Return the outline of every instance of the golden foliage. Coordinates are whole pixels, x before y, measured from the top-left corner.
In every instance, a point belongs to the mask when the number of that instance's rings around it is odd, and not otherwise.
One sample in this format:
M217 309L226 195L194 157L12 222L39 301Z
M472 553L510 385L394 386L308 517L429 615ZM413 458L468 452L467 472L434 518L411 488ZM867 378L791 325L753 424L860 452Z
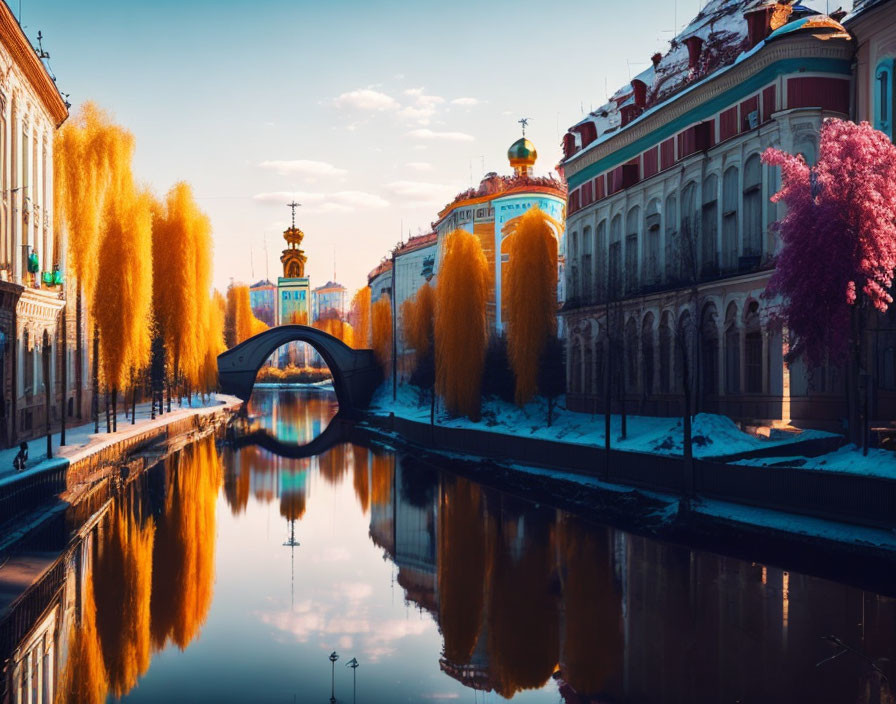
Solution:
M289 324L304 325L308 325L308 315L307 311L299 310L294 310L290 313Z
M371 338L372 346L380 365L386 370L390 368L392 357L392 319L391 300L389 296L384 293L371 307Z
M621 600L615 585L612 564L612 557L606 529L593 526L565 514L559 521L558 530L559 552L563 569L563 597L566 616L565 622L563 652L563 677L582 695L596 695L607 690L608 681L620 669L623 646Z
M351 306L350 320L354 331L354 338L353 340L355 349L369 349L371 346L371 290L368 285L357 291L352 299Z
M270 328L266 324L255 317L251 309L249 287L245 285L233 284L227 289L227 301L225 317L225 331L232 331L233 339L228 341L231 346L235 346L252 337Z
M462 665L470 661L482 626L486 577L486 533L481 490L479 485L460 477L452 476L445 479L443 496L439 512L440 526L438 534L438 560L439 623L444 639L444 657L453 664Z
M170 639L183 651L196 636L206 618L211 603L214 583L215 517L215 502L222 478L222 468L213 437L209 436L183 449L175 460L165 464L174 485L166 498L165 512L159 520L153 557L152 619L151 630L154 647L161 649Z
M338 318L329 318L321 318L315 321L312 326L338 339L349 346L353 346L353 329L350 324Z
M55 698L55 704L105 704L108 691L107 678L99 635L97 631L96 620L97 611L94 593L92 571L86 570L84 581L80 623L72 625L69 637L69 652Z
M435 292L428 282L419 288L414 297L408 299L403 303L401 312L403 337L408 347L414 350L417 362L431 352L434 341L435 307Z
M495 690L502 696L509 698L520 690L539 688L549 679L558 662L559 638L559 616L554 574L553 531L536 516L525 516L524 532L518 532L520 523L516 520L503 520L491 515L488 544L490 552L491 577L489 585L487 618L488 632L488 647Z
M111 191L106 200L100 254L98 265L103 273L103 294L93 305L93 316L100 333L100 358L101 372L107 386L114 389L127 388L132 370L141 370L149 363L153 281L152 262L152 224L149 193L137 191L128 173ZM128 136L121 135L119 150L127 150L126 142L132 142Z
M436 390L444 400L450 413L465 414L475 421L479 417L481 384L487 340L486 303L489 297L487 263L478 238L462 229L451 232L446 239L436 290L435 327L438 332L435 342L436 350Z
M102 538L95 573L96 596L104 607L98 614L97 623L109 686L115 697L122 697L135 687L139 678L148 670L150 659L150 602L152 583L152 560L154 540L154 523L150 518L141 526L133 512L120 504L108 517L102 532Z
M226 304L223 296L215 289L210 303L204 336L205 346L205 354L202 364L200 379L200 388L205 391L213 391L217 386L218 381L217 370L217 356L226 350L224 339L224 315Z
M371 466L371 501L373 505L380 507L388 506L392 499L395 458L393 453L379 453L373 452Z
M368 472L368 449L354 443L352 446L353 456L352 466L353 474L353 486L357 497L363 512L366 513L368 509L370 500L370 490Z
M509 241L509 260L507 264L506 288L502 293L507 305L507 329L508 355L516 378L515 401L521 407L536 394L539 362L549 336L556 334L557 290L558 265L557 244L551 225L559 226L557 222L536 206L511 223L507 237Z
M78 113L70 118L54 137L54 215L65 228L68 236L68 268L81 287L88 305L92 304L100 271L97 263L100 253L101 223L108 188L113 179L113 174L122 167L114 161L121 154L115 150L108 150L109 143L117 138L120 128L112 124L110 117L93 103L87 101Z
M217 341L208 338L209 328L212 248L210 220L197 206L190 185L179 181L167 192L163 206L157 203L154 209L155 218L152 241L156 259L155 311L160 330L175 372L180 374L192 388L199 387L205 362L209 355L208 344L215 345Z
M318 462L320 474L327 482L333 485L337 485L347 472L349 468L348 463L347 444L340 444L333 447L318 457Z

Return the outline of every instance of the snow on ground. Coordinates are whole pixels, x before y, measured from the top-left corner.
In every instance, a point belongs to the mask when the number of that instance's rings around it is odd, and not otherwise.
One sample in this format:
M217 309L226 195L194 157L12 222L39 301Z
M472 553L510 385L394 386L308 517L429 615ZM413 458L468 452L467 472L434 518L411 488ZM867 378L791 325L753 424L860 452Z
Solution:
M46 446L46 436L28 442L28 459L26 471L45 470L61 462L66 464L100 448L113 443L134 433L138 433L194 413L196 409L209 409L219 407L223 404L238 401L234 397L222 395L213 395L204 401L200 396L193 396L182 408L174 401L171 412L151 419L150 406L149 402L137 404L136 423L132 426L129 416L126 420L123 412L118 413L118 433L94 433L94 422L66 428L66 446L60 447L60 433L56 432L52 437L53 458L47 461ZM14 477L13 461L20 448L16 447L0 450L0 482ZM105 417L101 415L100 430L105 431Z
M815 457L771 457L739 460L736 464L755 466L796 466L806 469L824 470L891 478L896 478L896 455L891 451L873 448L869 449L867 456L863 456L861 448L851 444L844 446L833 452Z
M547 404L544 398L537 398L523 408L497 399L491 399L484 403L481 422L475 423L464 417L452 418L438 411L436 421L441 426L487 430L492 432L604 447L604 416L568 411L561 396L555 408L552 426L547 427ZM783 447L794 442L832 436L822 431L807 431L780 439L761 438L742 432L729 417L712 414L699 414L693 419L694 457L705 458L736 454L772 447ZM683 420L678 417L657 417L629 415L627 419L627 438L621 438L621 417L616 415L611 418L611 447L620 450L672 455L683 455ZM377 391L372 403L373 412L391 413L407 419L429 423L430 405L415 386L399 386L396 401L392 401L391 384L385 384Z

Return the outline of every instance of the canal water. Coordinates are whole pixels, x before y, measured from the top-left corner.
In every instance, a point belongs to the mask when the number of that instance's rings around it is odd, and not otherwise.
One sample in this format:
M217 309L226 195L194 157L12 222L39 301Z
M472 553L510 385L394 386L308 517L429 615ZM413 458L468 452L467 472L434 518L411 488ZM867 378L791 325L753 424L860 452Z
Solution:
M660 702L888 702L895 650L896 604L892 598L766 565L667 544L599 524L600 516L577 517L551 507L548 499L535 504L498 491L382 447L342 444L312 458L288 460L254 446L232 450L209 438L186 448L149 471L111 502L95 526L70 526L81 535L47 600L6 662L7 701L220 702L368 702ZM315 391L257 391L248 408L254 420L286 443L302 444L320 435L338 409L331 392Z

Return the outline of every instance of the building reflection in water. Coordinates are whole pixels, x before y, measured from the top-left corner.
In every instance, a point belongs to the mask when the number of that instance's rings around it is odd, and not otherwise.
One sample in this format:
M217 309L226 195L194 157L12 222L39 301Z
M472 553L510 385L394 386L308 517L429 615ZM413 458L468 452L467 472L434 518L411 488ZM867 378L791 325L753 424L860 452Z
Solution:
M40 618L25 639L12 649L6 664L3 702L94 704L129 693L149 667L153 654L173 644L183 650L197 637L211 605L214 580L215 504L221 485L221 464L213 437L192 444L166 459L163 466L138 477L89 522L79 528L72 548L64 552L53 568L31 594L49 597ZM39 602L26 600L23 610ZM4 630L14 625L5 621Z
M773 567L654 541L513 498L459 476L384 450L342 444L316 459L281 459L255 447L219 453L208 438L167 459L162 468L136 480L93 525L84 525L77 547L66 556L59 589L46 608L35 609L32 628L11 646L5 671L8 701L99 702L128 693L151 665L152 653L173 646L185 649L195 640L210 609L214 580L215 500L221 490L232 515L242 514L250 500L277 505L285 522L299 525L315 496L315 481L349 487L369 528L369 538L395 566L396 580L407 602L429 616L442 635L442 652L431 655L444 673L467 687L511 698L521 691L544 689L545 700L569 703L739 701L890 702L896 604L892 598ZM327 423L333 407L323 398L295 438ZM822 636L833 635L857 651L815 667L836 651ZM282 423L303 413L275 400L268 411ZM879 662L879 672L861 654Z

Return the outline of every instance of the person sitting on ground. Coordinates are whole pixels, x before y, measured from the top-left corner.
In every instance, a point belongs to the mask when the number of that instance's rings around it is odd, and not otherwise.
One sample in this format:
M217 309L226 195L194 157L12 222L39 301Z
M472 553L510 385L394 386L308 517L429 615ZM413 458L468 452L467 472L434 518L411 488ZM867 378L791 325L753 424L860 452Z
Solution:
M20 472L25 470L28 457L28 446L26 442L21 442L19 451L14 459L13 466L16 471Z

